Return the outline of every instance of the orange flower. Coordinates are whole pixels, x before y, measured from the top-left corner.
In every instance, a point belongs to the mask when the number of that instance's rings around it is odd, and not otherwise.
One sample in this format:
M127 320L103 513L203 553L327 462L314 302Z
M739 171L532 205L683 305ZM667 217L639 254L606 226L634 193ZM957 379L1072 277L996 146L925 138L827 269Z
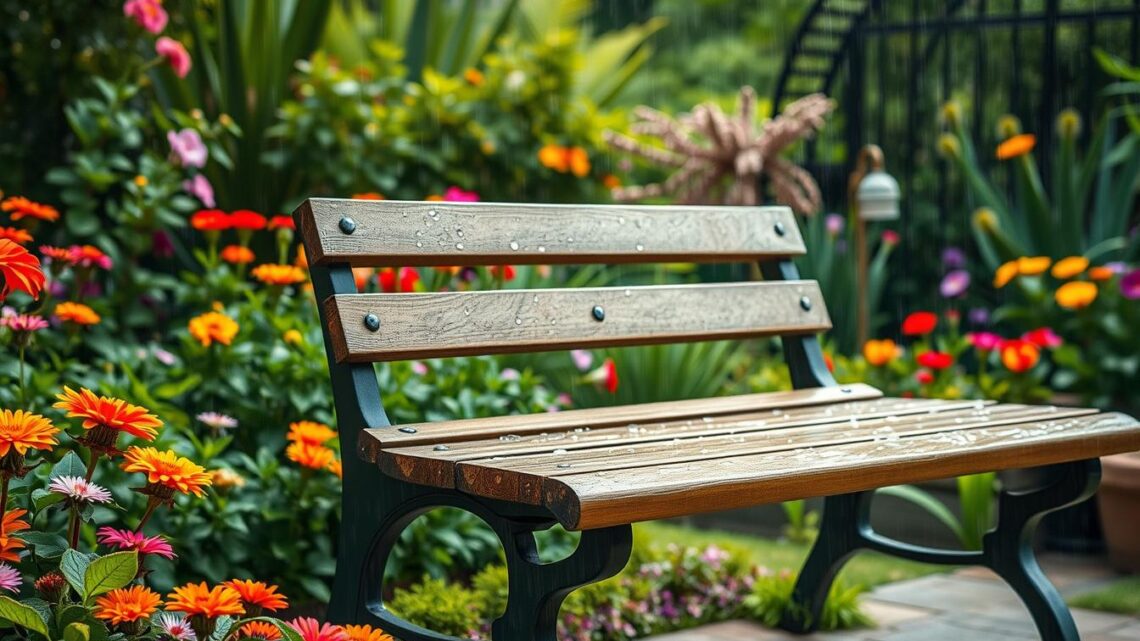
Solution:
M1061 286L1055 293L1055 299L1058 305L1066 309L1074 310L1087 307L1097 298L1098 289L1095 283L1084 281L1072 281Z
M210 311L193 318L189 321L188 329L192 337L196 339L204 347L208 347L214 342L229 346L239 330L239 325L231 318L219 312Z
M545 167L551 169L560 173L564 173L569 170L569 159L565 148L557 145L548 144L542 147L538 152L538 161Z
M351 198L357 200L385 200L384 196L378 192L365 192L363 193L352 194Z
M143 585L135 585L130 587L111 590L96 600L96 609L94 617L108 621L114 625L129 623L150 617L161 604L161 596Z
M1018 261L1015 260L1006 262L999 266L995 273L994 284L995 288L1003 288L1018 275L1019 271L1018 266Z
M1065 280L1073 278L1084 272L1089 267L1089 259L1079 256L1071 256L1060 260L1055 263L1052 268L1051 273L1054 278Z
M305 281L305 276L304 271L299 267L291 265L277 264L263 264L254 268L251 273L254 277L263 283L268 285L283 286L296 284Z
M350 641L395 641L393 637L382 630L378 628L374 628L370 625L347 625L342 626Z
M870 365L877 367L884 366L896 358L899 353L899 349L895 341L888 339L880 340L868 340L864 345L863 351L864 357Z
M183 612L190 616L199 616L214 618L225 615L241 615L245 613L240 594L234 589L224 585L219 585L209 589L205 582L197 584L189 583L183 586L174 588L173 592L167 595L167 601L166 610Z
M1006 160L1026 155L1034 149L1036 142L1036 137L1032 134L1020 134L1011 137L998 145L996 152L996 158L999 160Z
M238 245L227 245L221 251L220 256L223 261L233 264L247 264L255 261L255 255L249 248Z
M17 221L27 217L52 222L58 219L61 214L53 207L35 202L21 196L12 196L0 203L0 210L10 213L11 221Z
M337 436L336 432L331 428L324 424L312 421L298 421L290 424L290 429L286 437L289 440L295 443L301 443L311 445L322 445Z
M602 183L605 188L613 190L622 186L622 182L616 175L612 174L606 174L602 179Z
M258 581L234 579L221 584L238 592L247 609L251 606L271 611L283 609L288 605L286 597L279 593L277 586Z
M30 529L29 523L19 518L28 512L23 509L12 509L4 513L0 526L0 561L19 562L20 558L19 550L25 548L25 542L11 535L17 532Z
M148 485L142 492L165 499L169 498L176 491L201 497L204 493L203 488L211 485L212 481L211 477L204 468L170 450L160 451L153 447L145 447L132 446L125 452L122 470L129 472L140 472L146 474Z
M231 228L232 224L230 217L223 210L213 209L200 210L191 216L190 221L191 226L196 230L201 231L223 231Z
M55 316L61 321L74 323L78 325L93 325L97 324L101 321L101 317L91 308L85 304L74 302L66 301L58 304L54 311Z
M39 259L18 244L6 238L0 238L0 277L4 281L0 285L0 300L4 299L12 290L18 290L26 293L33 298L38 298L45 282L45 277L41 268Z
M1110 267L1104 266L1094 266L1088 270L1088 276L1090 280L1097 282L1111 280L1115 273Z
M65 386L62 394L57 395L58 402L52 407L64 410L68 418L81 418L83 428L87 430L102 428L124 432L147 441L155 440L157 429L163 425L162 421L143 407L131 404L121 399L96 395L88 389L82 388L77 392Z
M0 411L0 457L5 457L13 450L22 457L31 448L43 450L49 450L58 442L55 436L60 430L53 425L50 420L40 415L34 414L20 410L13 411L5 409Z
M470 84L477 87L484 85L485 78L483 73L477 69L473 68L469 68L464 71L464 79Z
M1036 257L1021 257L1017 259L1018 273L1023 276L1034 276L1042 274L1048 270L1052 261L1049 257L1041 256Z
M250 638L261 639L264 641L277 641L282 638L281 632L274 624L264 621L254 621L243 625L240 629L240 638Z
M580 178L585 176L589 173L591 165L587 153L583 148L575 146L566 150L567 156L567 162L571 173Z
M306 468L315 469L326 469L335 458L335 454L333 450L325 446L293 441L286 449L286 457Z
M339 478L343 480L343 466L342 461L338 459L331 460L325 468Z
M0 239L7 239L15 243L22 245L26 244L34 239L30 233L23 229L12 227L0 227Z
M1004 366L1012 372L1021 373L1033 368L1040 361L1040 348L1035 344L1026 340L1018 339L1003 341L999 348L1001 360Z

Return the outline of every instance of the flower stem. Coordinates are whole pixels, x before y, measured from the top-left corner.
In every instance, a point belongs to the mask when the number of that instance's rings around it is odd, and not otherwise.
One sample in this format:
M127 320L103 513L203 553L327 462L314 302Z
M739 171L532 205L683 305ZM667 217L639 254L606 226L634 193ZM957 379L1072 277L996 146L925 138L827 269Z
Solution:
M136 529L137 532L141 532L143 527L157 508L160 502L152 498L152 499L148 501L147 507Z
M99 457L99 452L93 449L91 452L91 456L86 473L85 480L89 482L91 481L96 468Z
M18 359L19 367L18 374L20 394L21 406L26 406L27 402L27 393L25 379L25 353L26 347L22 341L18 348Z
M69 518L68 531L68 538L71 548L78 550L78 541L80 528L79 525L79 508L77 502L72 508Z
M4 474L0 483L0 520L3 516L6 512L8 499L10 475Z

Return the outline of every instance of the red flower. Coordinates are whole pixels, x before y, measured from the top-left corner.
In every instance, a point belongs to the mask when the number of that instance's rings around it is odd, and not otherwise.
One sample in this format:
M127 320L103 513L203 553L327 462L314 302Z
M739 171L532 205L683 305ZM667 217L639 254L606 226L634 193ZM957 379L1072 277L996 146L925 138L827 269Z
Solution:
M231 213L229 217L231 225L234 229L245 230L260 230L265 228L267 224L267 219L262 215L256 212L249 210L238 210Z
M915 375L917 382L923 385L928 385L934 381L934 375L930 371L926 370L919 370Z
M382 291L387 293L402 292L414 292L416 284L421 280L418 271L413 268L403 267L399 270L398 280L396 270L389 268L382 269L379 273L378 278Z
M902 334L909 336L921 336L929 334L934 331L938 321L938 317L934 313L923 311L913 313L906 317L902 325Z
M897 232L888 229L883 232L881 236L881 241L885 244L893 247L898 245L900 241L900 236Z
M230 217L221 210L213 209L200 210L191 216L190 221L191 226L196 230L201 231L223 231L232 227L232 222Z
M831 355L827 353L823 353L825 364L829 372L834 373L835 369L834 361Z
M929 351L921 353L917 358L918 365L934 370L940 370L948 368L952 366L954 362L953 356L947 353L935 351Z
M160 37L156 42L155 48L158 55L164 58L168 61L174 72L180 78L185 78L192 66L192 61L188 52L180 42L167 37Z
M13 290L22 291L37 299L45 283L45 277L42 271L39 259L18 244L6 239L0 239L0 277L3 281L0 285L0 300L2 300Z
M616 393L619 383L618 375L615 364L612 358L607 358L600 367L586 375L586 380L604 388L611 394Z
M1031 343L1041 348L1055 348L1063 345L1063 340L1050 327L1042 327L1029 332L1023 335L1022 339Z
M1000 355L1003 365L1013 373L1022 373L1036 366L1040 359L1040 349L1037 345L1026 340L1013 339L1003 342L1000 348Z
M517 273L513 265L506 265L504 266L493 266L489 267L489 272L493 277L498 276L500 268L502 271L504 281L511 281L515 279Z
M295 222L293 218L289 216L279 215L271 218L268 223L268 227L270 230L285 229L295 230Z

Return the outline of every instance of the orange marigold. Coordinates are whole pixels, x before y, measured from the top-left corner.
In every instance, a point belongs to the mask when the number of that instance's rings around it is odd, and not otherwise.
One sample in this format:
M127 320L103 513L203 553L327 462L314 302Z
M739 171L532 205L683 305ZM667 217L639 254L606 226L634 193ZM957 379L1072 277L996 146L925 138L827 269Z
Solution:
M26 244L34 240L33 236L27 231L23 229L12 227L0 227L0 239L7 239L15 243L22 245Z
M999 145L996 150L996 158L999 160L1006 160L1026 155L1034 149L1036 142L1036 137L1032 134L1021 134L1010 137Z
M183 612L190 616L201 616L211 618L226 615L241 615L245 613L240 594L234 589L224 585L220 585L210 588L203 582L198 584L191 583L175 588L167 597L166 610Z
M888 339L881 340L868 340L864 345L863 351L864 357L869 364L876 367L880 367L886 365L897 357L900 351L895 341Z
M331 428L325 424L313 421L298 421L290 424L290 429L286 438L293 442L302 443L312 445L322 445L328 441L336 437L337 433Z
M11 220L17 221L26 217L51 222L57 220L60 215L57 209L48 205L37 203L21 196L15 196L5 199L0 205L0 210L10 213Z
M84 304L75 302L66 301L58 304L54 311L54 315L61 321L74 323L78 325L94 325L101 322L101 316L90 307Z
M28 512L23 509L13 509L5 512L0 523L0 560L16 563L20 560L19 550L25 548L25 543L13 534L30 528L30 524L20 518Z
M993 285L997 288L1003 288L1019 274L1018 261L1015 260L1004 263L996 269Z
M295 284L305 281L305 276L304 271L299 267L293 265L275 264L263 264L254 268L251 273L254 277L265 284L282 286Z
M333 450L322 445L316 445L299 442L293 442L286 448L286 457L304 467L317 470L326 469L335 458L335 454Z
M38 258L16 243L5 238L0 238L0 277L3 281L0 285L0 300L4 299L12 290L22 291L37 299L46 281Z
M374 628L370 625L347 625L342 626L350 641L395 641L393 637L382 630L378 628Z
M161 604L161 596L143 585L135 585L130 587L111 590L96 600L96 610L94 616L100 619L106 620L115 625L132 622L150 617Z
M1088 270L1088 276L1091 281L1104 281L1111 280L1115 274L1112 268L1105 266L1094 266Z
M580 178L585 176L589 173L591 166L586 150L581 147L575 146L567 150L567 161L570 172Z
M239 324L231 318L220 312L211 311L193 318L189 321L188 328L192 337L198 341L204 347L208 347L214 342L229 346L239 330Z
M381 193L377 192L365 192L363 193L357 193L352 195L351 198L355 200L384 200L385 198Z
M261 639L264 641L277 641L282 638L281 632L274 624L264 621L254 621L243 625L240 629L239 634L240 638L250 638Z
M569 159L566 148L557 145L549 144L542 147L537 154L539 162L545 167L561 173L566 173L569 169Z
M248 580L240 580L234 579L223 583L223 585L237 591L247 608L251 606L271 611L283 609L288 605L286 597L279 593L277 585L268 585L264 582Z
M343 480L343 465L341 459L335 459L331 461L325 468L339 478Z
M68 418L81 418L83 429L90 430L100 427L127 433L147 441L154 440L158 430L164 423L144 407L131 404L121 399L104 396L98 396L86 388L82 388L77 392L66 386L63 392L56 397L59 401L52 407L64 410Z
M246 247L239 245L227 245L221 250L220 255L221 259L232 264L247 264L252 262L256 259L253 251Z
M1071 281L1058 288L1054 295L1057 304L1063 308L1072 310L1085 308L1093 303L1098 295L1098 288L1096 284L1088 281Z
M132 446L125 453L122 469L128 472L140 472L146 474L148 485L141 492L167 500L176 491L201 497L204 493L203 488L211 485L212 479L203 467L170 450L160 451L153 447L144 447Z
M1053 277L1061 280L1065 280L1073 278L1084 272L1088 267L1090 262L1087 258L1080 256L1071 256L1066 258L1059 260L1053 265L1051 272Z
M1050 258L1045 256L1037 256L1035 257L1021 257L1017 259L1018 273L1023 276L1034 276L1042 274L1048 270L1052 262Z
M58 442L55 436L60 430L53 425L50 420L40 415L19 410L13 411L5 409L0 411L0 457L6 456L13 450L22 457L30 449L50 450Z

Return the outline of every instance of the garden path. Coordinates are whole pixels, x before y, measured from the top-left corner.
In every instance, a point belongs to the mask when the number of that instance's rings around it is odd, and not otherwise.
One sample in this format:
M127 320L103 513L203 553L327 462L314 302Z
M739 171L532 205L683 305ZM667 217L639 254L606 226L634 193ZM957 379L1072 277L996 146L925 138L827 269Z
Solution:
M879 623L877 628L800 636L768 629L749 622L735 621L654 637L652 641L918 641L1026 641L1038 638L1027 612L1012 592L991 571L973 568L881 586L864 596L864 609ZM1041 562L1046 572L1066 597L1103 586L1116 577L1100 559L1061 555L1042 555ZM1084 641L1140 641L1140 618L1074 608L1074 617Z

